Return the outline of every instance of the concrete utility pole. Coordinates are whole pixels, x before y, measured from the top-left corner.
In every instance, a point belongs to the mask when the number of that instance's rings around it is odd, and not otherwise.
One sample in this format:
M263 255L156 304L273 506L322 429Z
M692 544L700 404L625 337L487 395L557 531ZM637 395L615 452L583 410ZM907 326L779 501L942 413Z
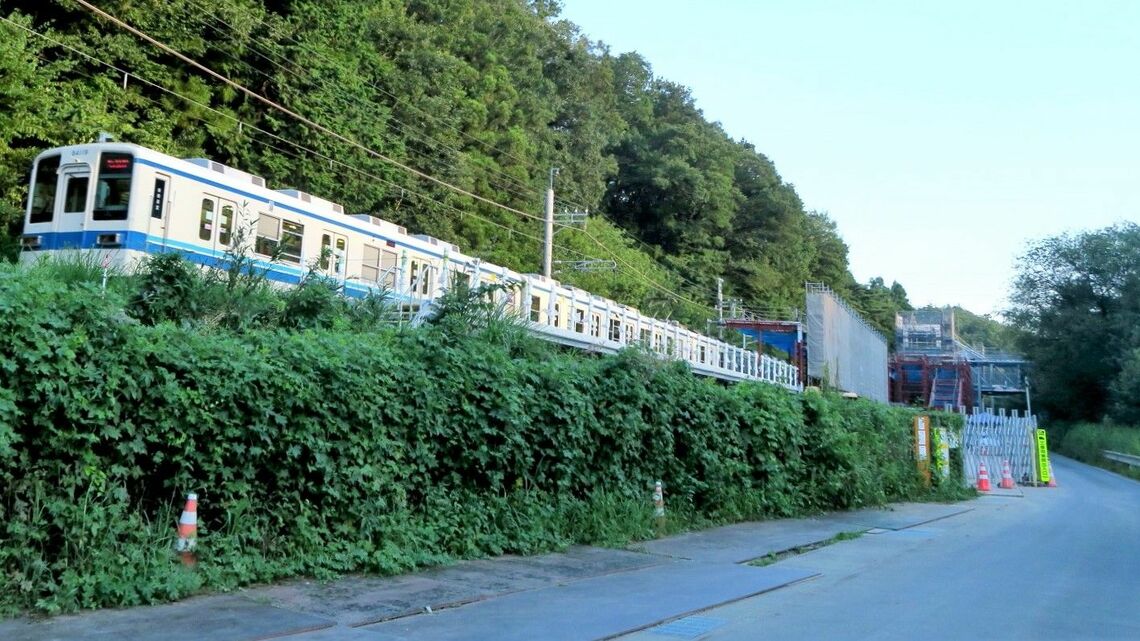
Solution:
M723 304L724 303L723 296L723 278L717 277L717 302L718 322L722 325L724 321Z
M559 168L553 166L550 170L549 185L546 195L545 208L545 231L544 242L543 275L549 279L552 274L552 247L554 231L554 190L553 185L554 177L559 173Z

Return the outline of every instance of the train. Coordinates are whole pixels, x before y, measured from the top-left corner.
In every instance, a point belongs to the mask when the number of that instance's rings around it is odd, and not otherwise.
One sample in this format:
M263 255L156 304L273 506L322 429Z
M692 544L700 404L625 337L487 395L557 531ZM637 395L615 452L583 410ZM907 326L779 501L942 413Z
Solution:
M33 262L46 255L94 254L106 265L133 270L146 255L175 251L204 268L222 268L245 243L257 268L279 286L298 285L311 269L338 281L344 295L358 298L381 289L407 309L426 309L458 281L472 286L502 284L497 293L500 304L524 321L532 333L546 340L593 352L612 353L636 343L662 357L683 360L698 374L729 381L759 380L801 391L800 373L794 365L693 331L673 321L657 319L630 307L541 275L519 273L464 253L455 244L409 231L372 213L347 213L341 205L296 189L271 190L264 178L205 158L181 159L132 143L104 141L47 149L34 159L20 244L20 262Z

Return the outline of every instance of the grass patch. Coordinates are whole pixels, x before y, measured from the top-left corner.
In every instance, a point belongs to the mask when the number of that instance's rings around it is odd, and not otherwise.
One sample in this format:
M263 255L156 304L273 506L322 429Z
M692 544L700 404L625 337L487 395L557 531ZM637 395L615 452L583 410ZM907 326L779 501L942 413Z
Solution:
M1140 480L1140 468L1133 467L1103 458L1103 450L1109 450L1134 455L1140 455L1140 428L1105 424L1081 423L1073 426L1065 432L1059 450L1063 454L1083 462L1093 465L1136 479Z
M766 567L791 557L797 556L832 545L839 542L857 539L864 535L864 530L841 532L827 539L809 544L798 546L785 550L771 553L748 562L747 565L758 567Z

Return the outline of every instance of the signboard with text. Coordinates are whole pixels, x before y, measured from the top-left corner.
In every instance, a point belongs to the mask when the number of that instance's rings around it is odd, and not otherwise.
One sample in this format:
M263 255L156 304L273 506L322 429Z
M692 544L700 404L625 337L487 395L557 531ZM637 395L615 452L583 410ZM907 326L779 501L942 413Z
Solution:
M936 454L936 465L942 478L949 478L950 472L950 431L945 428L938 428L935 433L937 437Z
M1036 429L1036 441L1038 465L1038 478L1041 483L1048 483L1050 479L1049 463L1046 431L1043 429Z
M930 431L930 417L923 415L914 417L914 434L915 452L917 465L920 472L929 484L930 478L930 440L931 436Z

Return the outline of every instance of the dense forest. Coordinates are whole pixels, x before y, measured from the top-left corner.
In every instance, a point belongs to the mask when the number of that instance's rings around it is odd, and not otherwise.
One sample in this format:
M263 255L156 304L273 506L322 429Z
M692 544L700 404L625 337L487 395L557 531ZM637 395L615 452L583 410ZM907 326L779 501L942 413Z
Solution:
M273 188L295 187L457 244L469 253L521 271L537 271L541 256L541 209L552 166L559 210L591 211L586 229L561 229L556 237L555 261L613 260L615 271L580 272L563 263L558 278L663 317L678 318L700 329L711 316L717 277L724 277L726 294L755 307L801 308L805 280L829 284L890 337L896 309L910 308L903 287L877 279L859 285L848 270L847 247L827 214L807 210L793 186L781 178L774 164L749 142L730 138L718 123L707 121L687 88L654 74L650 62L635 53L614 53L559 16L559 4L548 0L385 0L363 3L346 0L274 2L243 0L219 4L193 0L102 1L100 8L189 58L321 126L307 125L178 58L73 0L3 0L0 4L0 103L0 220L9 230L4 252L11 258L31 160L42 148L91 141L101 132L183 157L207 157L264 176ZM478 200L403 169L402 164L486 200Z

